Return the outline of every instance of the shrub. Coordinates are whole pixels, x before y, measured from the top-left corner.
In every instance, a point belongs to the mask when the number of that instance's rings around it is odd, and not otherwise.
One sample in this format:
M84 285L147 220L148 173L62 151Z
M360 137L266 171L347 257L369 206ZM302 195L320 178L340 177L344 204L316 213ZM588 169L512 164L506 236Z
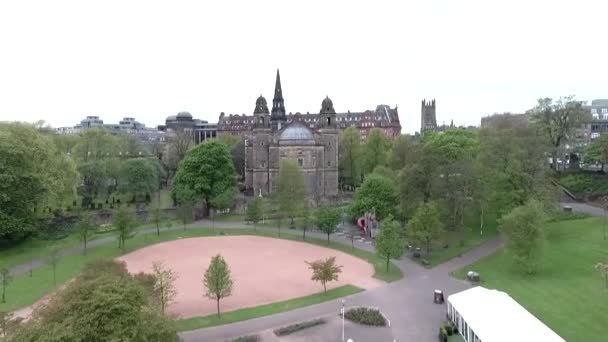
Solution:
M94 233L101 234L110 232L115 231L115 227L113 225L109 224L103 224L99 226L98 226Z
M560 179L560 183L569 190L578 195L583 195L600 196L608 194L608 177L597 173L583 172L577 172L564 175Z
M590 214L579 212L570 212L558 211L556 210L550 214L550 218L549 218L548 222L554 222L571 220L575 220L587 218L591 216Z
M354 308L347 310L345 314L345 318L349 320L360 324L374 326L384 326L387 324L385 319L378 309L361 307L359 308Z
M450 321L446 321L443 325L442 327L444 328L448 336L452 336L453 334L453 327L451 322Z
M439 336L438 334L439 340L439 341L443 342L447 342L448 340L448 335L444 326L441 326L439 330Z
M260 341L260 339L258 335L249 335L245 336L241 336L231 340L228 342L256 342Z
M279 328L274 330L274 334L277 336L283 336L288 335L301 330L326 323L326 322L323 318L316 319L302 322Z

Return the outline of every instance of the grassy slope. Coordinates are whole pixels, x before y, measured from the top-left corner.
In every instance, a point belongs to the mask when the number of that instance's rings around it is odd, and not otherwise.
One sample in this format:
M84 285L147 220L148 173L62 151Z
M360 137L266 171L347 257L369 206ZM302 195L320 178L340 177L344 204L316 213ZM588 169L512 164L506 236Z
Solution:
M322 292L307 296L255 307L241 309L224 313L218 318L216 314L202 317L196 317L177 321L177 326L179 331L184 331L226 324L249 319L266 316L312 305L317 304L338 298L354 294L364 290L351 285L346 285L334 289L328 290L326 294Z
M57 288L53 283L53 272L49 264L35 270L32 277L27 274L16 276L7 289L7 303L0 303L0 311L11 311L31 304ZM86 256L80 255L74 255L61 258L57 267L57 284L61 284L74 277L78 274L86 262L101 258L114 258L123 254L121 250L117 248L117 244L111 243L90 249ZM127 241L127 253L139 248L161 242L183 238L214 235L222 232L227 235L256 234L250 229L228 229L224 230L218 229L214 230L208 229L190 229L186 230L163 231L159 237L155 235L139 235ZM384 263L381 258L372 253L356 249L352 250L350 246L332 242L329 246L324 240L307 238L306 242L326 247L337 249L369 261L375 268L375 277L386 281L400 279L402 275L399 269L392 262L389 272L385 272ZM291 240L300 240L299 236L283 233L281 238ZM277 237L271 232L258 230L257 235Z
M434 267L466 252L480 245L484 242L492 238L497 236L497 231L496 214L492 213L488 213L484 219L484 228L483 235L480 235L479 220L477 216L467 218L466 225L467 229L465 232L464 244L460 244L460 233L451 231L447 231L442 241L442 245L448 243L449 247L437 246L430 256L426 257L430 264L425 267Z
M504 290L527 309L568 341L600 342L608 340L608 289L604 288L603 280L593 266L598 262L608 262L608 241L602 239L602 220L595 218L579 220L564 221L548 224L546 232L547 240L541 267L538 274L531 276L524 275L514 270L509 255L502 251L483 259L456 272L456 276L463 279L467 271L472 269L480 272L483 280L483 286Z

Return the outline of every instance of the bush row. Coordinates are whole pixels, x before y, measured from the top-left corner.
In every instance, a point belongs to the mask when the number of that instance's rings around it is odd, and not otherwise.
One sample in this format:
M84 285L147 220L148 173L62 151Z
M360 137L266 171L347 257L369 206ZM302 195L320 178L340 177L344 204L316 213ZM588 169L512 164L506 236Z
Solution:
M374 326L386 326L386 321L385 319L378 309L362 307L354 308L347 310L345 314L345 318L349 320L360 324Z
M246 336L241 336L226 342L256 342L260 341L260 339L258 335L248 335Z
M326 322L323 318L316 319L302 322L279 328L274 330L274 334L277 336L283 336L288 335L301 330L326 323Z

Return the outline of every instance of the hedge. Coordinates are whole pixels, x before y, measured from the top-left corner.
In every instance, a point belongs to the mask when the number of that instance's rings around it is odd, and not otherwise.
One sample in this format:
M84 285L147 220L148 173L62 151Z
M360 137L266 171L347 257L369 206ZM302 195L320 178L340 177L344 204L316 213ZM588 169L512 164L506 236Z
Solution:
M345 314L345 318L349 320L360 324L374 326L386 326L386 321L384 317L378 309L362 307L354 308L347 310Z
M274 334L277 336L283 336L291 334L301 330L326 323L326 322L323 318L316 319L302 322L279 328L274 330Z

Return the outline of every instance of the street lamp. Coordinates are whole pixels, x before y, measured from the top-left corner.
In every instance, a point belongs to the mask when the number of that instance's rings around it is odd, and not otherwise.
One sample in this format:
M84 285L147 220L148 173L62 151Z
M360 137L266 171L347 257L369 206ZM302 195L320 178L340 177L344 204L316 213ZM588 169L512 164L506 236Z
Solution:
M345 321L344 323L345 315L345 300L343 299L341 300L342 306L341 312L342 314L342 337L341 341L344 342L345 338L345 332L344 327Z

